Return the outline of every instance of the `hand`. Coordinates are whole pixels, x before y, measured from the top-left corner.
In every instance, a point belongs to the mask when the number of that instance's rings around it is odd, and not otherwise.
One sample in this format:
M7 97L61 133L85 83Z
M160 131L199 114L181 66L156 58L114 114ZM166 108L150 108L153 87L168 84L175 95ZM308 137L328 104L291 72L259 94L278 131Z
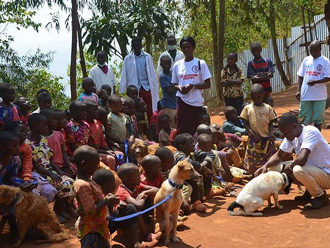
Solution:
M118 149L120 149L120 147L118 143L114 143L114 147Z
M144 200L148 198L148 196L143 192L141 193L137 196L136 200Z
M258 142L262 140L260 136L254 133L251 135L250 136L257 142Z
M111 150L107 150L106 153L111 156L113 157L117 157L116 156L115 152Z
M109 194L107 194L105 198L107 199L109 204L114 205L115 205L119 204L120 200L119 196L111 194L110 192Z
M257 177L259 175L267 172L267 168L264 166L262 166L262 167L258 169L254 172L254 176Z
M316 80L312 80L308 82L307 85L312 86L316 84L318 82Z
M300 97L301 97L300 91L297 91L296 96L297 100L300 101Z
M131 144L135 143L135 137L132 135L129 139L129 143Z
M193 88L193 84L189 84L183 87L182 88L180 92L182 94L186 94Z
M203 173L206 175L213 175L212 169L211 171L209 168L208 168L204 166L203 167Z
M53 179L55 183L60 183L62 181L61 177L53 173L50 173L49 176Z

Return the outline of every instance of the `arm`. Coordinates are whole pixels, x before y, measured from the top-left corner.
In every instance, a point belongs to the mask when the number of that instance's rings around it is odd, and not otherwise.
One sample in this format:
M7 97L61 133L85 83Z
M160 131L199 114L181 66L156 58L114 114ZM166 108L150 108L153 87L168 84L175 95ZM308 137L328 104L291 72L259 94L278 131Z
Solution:
M304 166L307 162L309 156L311 152L311 150L305 148L303 149L302 149L300 154L299 155L290 166L290 169L293 169L295 165L297 165Z
M147 185L143 185L144 189L143 193L148 196L155 196L159 189L156 187L151 186Z
M147 194L146 196L143 192L137 197L137 199L132 198L134 197L128 197L125 202L129 204L133 204L137 209L139 212L142 209L145 203L145 199L147 198Z
M68 168L72 167L71 166L68 155L67 155L65 147L65 146L64 142L62 145L61 143L61 149L63 157L64 165L64 167Z
M274 128L273 122L276 120L272 120L269 124L269 136L272 136L270 137L274 136L273 132Z
M325 77L322 79L313 81L309 81L307 84L311 86L316 85L314 84L319 84L329 82L330 80L330 78L329 77Z
M261 140L260 136L253 131L250 126L248 121L244 119L243 120L244 126L247 131L249 136L253 137L256 141L257 142Z
M231 85L238 85L238 86L242 84L244 80L238 79L240 80L226 80L227 83Z
M265 73L257 74L252 77L251 76L251 81L254 83L267 80L268 79L274 78L273 77L273 72L267 72Z
M201 90L210 88L210 78L209 78L204 81L205 82L201 84L197 84L194 86L196 90L197 89Z
M61 178L57 175L53 173L49 170L44 169L44 168L35 162L33 160L33 166L34 170L35 170L41 175L48 176L52 178L55 182L60 182L61 180Z
M176 93L178 89L173 85L167 87L165 87L164 90L165 91L168 93L173 95L176 94Z
M303 80L303 77L299 76L298 79L297 90L296 94L296 98L300 101L301 91L300 93Z
M267 163L257 170L254 174L255 176L259 176L257 175L267 172L267 169L273 166L277 165L281 162L283 158L287 153L279 149L275 154L271 156L271 157L267 162Z

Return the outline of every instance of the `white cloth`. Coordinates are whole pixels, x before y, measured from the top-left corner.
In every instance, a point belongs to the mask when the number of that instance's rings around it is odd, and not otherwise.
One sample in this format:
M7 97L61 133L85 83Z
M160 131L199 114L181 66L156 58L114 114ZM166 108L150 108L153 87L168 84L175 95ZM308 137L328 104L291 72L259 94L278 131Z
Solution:
M126 93L126 90L129 85L134 85L138 88L137 69L136 70L135 56L133 52L132 52L125 57L122 69L121 76L120 89L120 93ZM150 88L152 99L152 106L153 112L157 110L157 103L159 100L159 95L158 91L159 89L158 82L154 67L153 60L151 55L145 52L144 51L146 58L147 70L149 85L150 83Z
M99 65L96 65L92 67L89 73L89 77L94 81L96 89L99 89L103 86L101 85L107 84L111 86L112 87L112 91L111 94L115 93L114 92L114 87L117 83L111 67L107 65L108 67L108 71L106 75L104 72L97 66Z
M171 59L171 70L173 67L174 63L180 60L184 59L184 54L180 51L178 49L175 57L175 58L174 62L171 56L167 50L166 51L162 53L159 57L157 65L157 76L160 76L163 71L163 69L160 64L160 60L162 56L166 55L170 57Z
M181 60L176 62L173 67L172 76L172 83L181 86L185 86L189 84L201 84L207 79L212 77L207 65L204 60L200 60L195 58L189 62L185 62L185 60ZM201 107L204 103L204 99L202 95L202 91L198 89L192 89L186 94L181 94L178 90L176 95L182 99L186 104L197 107ZM199 68L198 61L200 61L200 71Z
M308 86L307 83L312 80L318 80L328 77L330 78L330 60L322 55L315 59L311 56L306 57L303 61L297 73L298 76L303 77L303 82L301 88L301 101L314 101L323 100L327 99L327 88L325 83L320 84L316 84L312 86Z
M330 148L327 142L317 128L313 126L303 126L303 130L301 134L297 139L297 137L292 141L290 141L285 138L281 145L280 144L280 149L285 152L290 153L294 149L297 155L299 155L302 149L307 149L311 151L307 160L306 164L317 167L321 169L330 175Z

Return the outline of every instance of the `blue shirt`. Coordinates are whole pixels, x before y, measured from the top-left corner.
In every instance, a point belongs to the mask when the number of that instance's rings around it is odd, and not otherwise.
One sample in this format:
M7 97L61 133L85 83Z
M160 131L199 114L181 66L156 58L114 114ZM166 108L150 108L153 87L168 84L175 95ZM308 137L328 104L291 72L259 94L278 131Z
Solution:
M161 101L162 108L166 108L175 109L177 108L177 98L176 93L172 94L166 91L165 88L170 86L173 87L172 83L171 85L172 73L169 75L163 72L164 73L161 73L159 78L160 80L160 84L162 89L163 95L163 97Z
M140 90L141 86L147 91L151 90L150 89L150 85L148 79L147 69L146 58L145 54L142 50L141 53L139 56L135 55L135 59L137 74L138 86L138 90L139 88Z
M237 125L229 121L226 121L224 122L222 127L224 132L227 133L233 133L233 134L237 133L237 132L242 134L243 135L248 135L248 133L246 129L240 125L240 123L237 124Z

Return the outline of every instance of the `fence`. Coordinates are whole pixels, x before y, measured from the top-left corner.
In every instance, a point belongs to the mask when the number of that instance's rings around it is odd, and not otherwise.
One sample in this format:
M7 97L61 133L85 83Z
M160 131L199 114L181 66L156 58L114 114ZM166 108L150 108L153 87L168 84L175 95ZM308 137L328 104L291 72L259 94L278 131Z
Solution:
M288 76L292 84L296 84L298 80L297 72L301 63L306 56L306 48L299 45L304 43L304 31L300 26L291 28L291 37L284 39L277 39L277 45L282 66L285 72L290 71ZM269 58L273 61L275 72L271 81L273 92L278 92L284 89L285 87L277 70L272 41L268 39L268 47L262 49L262 57ZM310 30L313 34L314 39L317 39L321 41L326 39L328 35L328 31L325 20L324 15L320 15L314 16L315 27ZM218 94L214 80L212 80L211 88L203 92L205 101L210 106L215 106L218 102ZM248 62L254 58L249 49L242 52L238 54L239 59L237 63L238 67L242 69L246 78ZM322 54L326 57L330 57L328 46L326 44L322 44ZM287 64L285 61L285 44L289 50L287 51L289 68L286 68ZM211 66L211 72L213 72L213 66ZM226 60L224 60L224 64L226 64Z

